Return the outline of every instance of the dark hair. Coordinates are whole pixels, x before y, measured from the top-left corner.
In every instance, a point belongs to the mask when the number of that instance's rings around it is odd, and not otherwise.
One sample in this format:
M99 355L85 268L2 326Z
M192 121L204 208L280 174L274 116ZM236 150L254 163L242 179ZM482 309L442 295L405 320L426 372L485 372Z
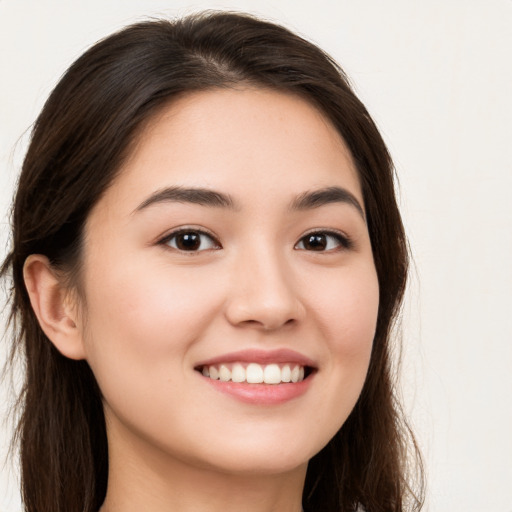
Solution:
M105 496L108 473L107 440L100 392L87 362L64 358L45 336L34 315L24 283L23 268L26 257L36 253L46 255L54 266L79 280L83 228L89 212L118 173L124 159L144 124L174 98L189 92L247 84L298 95L318 108L334 125L352 153L359 174L380 290L380 300L376 332L368 374L360 397L349 418L327 446L309 462L303 498L304 510L328 512L354 511L358 505L371 512L393 512L421 509L423 483L420 457L395 395L394 374L390 359L391 330L400 306L406 281L408 258L406 241L394 191L394 175L391 159L379 132L362 103L357 99L340 67L320 49L282 27L246 15L223 12L205 12L174 21L160 20L143 22L128 27L94 45L70 67L51 94L35 124L21 174L12 214L13 232L12 247L1 268L2 277L12 276L11 319L15 349L24 354L26 370L21 399L22 411L17 432L21 455L22 493L27 512L97 512ZM418 490L408 469L418 468Z

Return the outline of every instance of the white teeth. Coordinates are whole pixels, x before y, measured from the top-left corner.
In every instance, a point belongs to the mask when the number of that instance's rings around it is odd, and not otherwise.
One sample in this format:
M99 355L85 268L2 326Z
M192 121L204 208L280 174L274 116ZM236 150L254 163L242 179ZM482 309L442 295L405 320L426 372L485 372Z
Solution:
M305 370L303 366L297 365L293 366L286 364L281 367L277 364L262 365L255 363L250 363L245 367L239 363L234 363L231 368L226 363L219 366L212 365L203 367L201 371L203 376L208 377L214 380L218 380L225 382L231 381L237 383L248 382L246 383L257 384L264 383L268 384L293 383L301 382L305 377Z
M263 373L263 381L268 384L279 384L281 381L281 370L277 364L271 364L266 366L265 367Z
M237 363L233 366L231 373L231 380L234 382L245 382L246 380L246 370L241 364Z
M254 363L250 363L246 369L246 381L249 383L262 383L264 376L263 368L258 364Z
M222 365L221 365L219 369L219 379L224 382L231 380L231 372L226 366Z

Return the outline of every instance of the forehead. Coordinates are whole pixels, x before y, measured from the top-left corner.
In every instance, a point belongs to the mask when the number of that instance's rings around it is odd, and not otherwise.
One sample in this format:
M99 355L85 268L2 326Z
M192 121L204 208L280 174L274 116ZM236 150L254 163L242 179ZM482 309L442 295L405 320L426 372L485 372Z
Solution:
M122 198L131 202L164 186L195 186L225 190L237 197L262 191L268 198L279 192L290 197L298 195L309 189L339 185L347 188L362 202L358 175L351 155L342 138L331 123L319 110L299 96L269 90L246 87L238 89L219 89L192 93L182 97L164 108L149 121L140 132L121 170L120 174L107 194L117 199Z

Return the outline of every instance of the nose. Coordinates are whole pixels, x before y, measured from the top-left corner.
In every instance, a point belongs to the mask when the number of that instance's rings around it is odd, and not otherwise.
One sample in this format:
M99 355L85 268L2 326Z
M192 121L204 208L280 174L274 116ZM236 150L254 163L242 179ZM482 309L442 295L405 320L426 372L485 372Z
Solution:
M297 289L299 285L290 266L283 257L279 257L270 251L261 250L249 257L241 257L232 275L231 288L225 311L226 316L231 325L251 327L267 331L275 330L287 325L295 324L303 319L305 313L305 309Z

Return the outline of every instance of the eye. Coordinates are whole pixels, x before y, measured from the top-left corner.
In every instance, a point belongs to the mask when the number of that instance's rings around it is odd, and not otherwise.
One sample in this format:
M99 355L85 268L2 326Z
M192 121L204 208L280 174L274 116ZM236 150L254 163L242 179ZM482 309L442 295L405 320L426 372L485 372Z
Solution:
M295 245L295 249L320 252L326 252L344 248L349 250L352 246L352 242L346 236L336 232L329 232L319 231L315 232L309 233L300 239L299 242Z
M165 237L160 243L168 246L174 249L185 252L198 252L211 249L219 249L220 245L213 237L204 231L192 229L181 229Z

